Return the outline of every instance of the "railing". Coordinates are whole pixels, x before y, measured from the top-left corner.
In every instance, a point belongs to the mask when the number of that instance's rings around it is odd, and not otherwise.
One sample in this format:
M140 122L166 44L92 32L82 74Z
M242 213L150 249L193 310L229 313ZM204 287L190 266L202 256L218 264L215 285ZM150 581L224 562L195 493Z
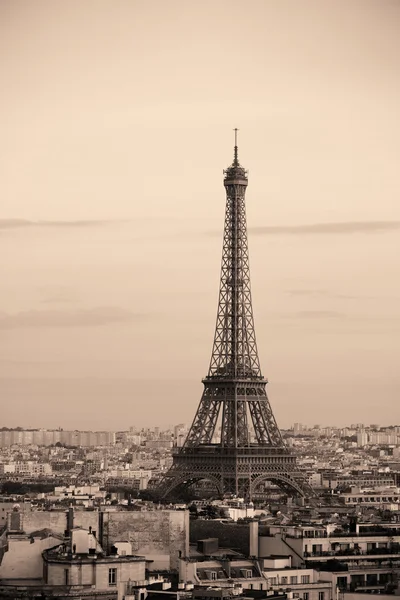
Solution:
M300 531L296 534L287 533L285 537L291 538L309 540L315 540L327 538L346 538L355 539L371 537L388 537L392 538L396 537L400 537L400 529L380 529L382 530L369 531L349 532L337 531L329 533L325 530L321 531L320 530L316 531L317 535L305 535L305 532Z
M226 384L227 380L234 383L243 383L246 387L246 389L250 388L252 384L261 383L267 383L268 379L261 375L255 374L252 370L246 369L246 371L243 375L243 368L241 368L242 372L240 375L235 376L233 372L229 368L227 372L212 374L214 375L207 375L202 381L205 383L220 383ZM247 398L251 399L251 395Z
M352 538L357 537L370 537L387 536L391 537L398 536L400 537L400 528L384 528L380 529L376 529L371 531L366 531L360 530L357 532L335 532L329 533L328 537L348 537Z
M396 569L400 568L400 561L389 561L389 565L369 565L355 564L348 567L349 572L356 570L360 571L361 570L366 570L368 571L375 570L381 574L387 570L389 573L392 569L396 568Z
M275 448L273 447L253 446L233 448L229 447L223 447L218 444L214 445L202 445L194 447L188 447L174 448L171 453L175 454L188 455L205 454L225 456L235 456L239 455L248 456L248 455L257 456L261 454L267 456L276 456L289 457L294 455L284 446Z
M383 548L376 548L370 549L362 554L371 555L390 554L394 554L398 555L399 553L399 546L391 546L393 547Z
M285 533L286 538L297 539L301 539L309 541L315 540L319 540L324 539L328 537L326 530L325 532L321 532L321 535L315 536L308 536L304 535L304 533L299 532L299 534Z
M349 549L337 550L314 552L304 552L304 558L313 558L328 557L332 559L339 557L343 558L344 557L360 558L373 556L392 555L399 555L399 548L375 548L373 549L365 550Z

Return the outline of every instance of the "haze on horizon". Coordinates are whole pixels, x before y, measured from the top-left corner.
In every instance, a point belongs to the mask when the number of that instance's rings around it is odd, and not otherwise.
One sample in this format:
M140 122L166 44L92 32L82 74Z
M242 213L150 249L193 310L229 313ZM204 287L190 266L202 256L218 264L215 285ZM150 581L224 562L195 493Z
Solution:
M54 2L47 0L6 0L0 4L0 73L3 84L0 104L0 395L3 426L111 429L191 422L202 392L201 378L207 373L216 316L225 198L221 172L232 160L234 126L239 128L239 158L248 171L247 209L254 314L263 374L269 378L269 398L279 425L286 428L294 422L346 425L353 422L400 424L400 181L399 177L400 101L400 2L396 0L265 0L204 2L113 0Z

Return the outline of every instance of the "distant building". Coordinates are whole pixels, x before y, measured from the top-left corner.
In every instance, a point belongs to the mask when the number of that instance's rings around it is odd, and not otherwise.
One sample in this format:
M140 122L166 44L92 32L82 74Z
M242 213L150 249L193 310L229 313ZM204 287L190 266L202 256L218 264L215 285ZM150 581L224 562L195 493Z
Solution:
M357 446L362 447L369 445L398 446L400 443L400 438L398 434L394 431L388 432L368 432L362 429L357 432Z
M66 445L87 447L96 446L108 446L115 445L115 432L103 431L98 431L94 432L82 431L48 430L41 429L37 430L29 430L18 429L14 430L6 430L0 431L0 447L5 447L15 445L23 445L51 446L58 442Z
M158 449L165 449L163 450L171 449L173 446L173 442L170 438L170 440L165 440L158 439L154 440L148 440L144 443L147 448Z
M363 430L357 433L357 444L359 447L363 447L367 445L369 440L368 437L368 433Z
M303 431L303 425L300 423L294 423L293 428L293 433L294 435L298 435L302 433Z
M350 492L344 493L341 496L347 506L355 506L378 507L387 510L398 511L400 507L400 489L393 486L388 488L381 488L373 490L362 490L359 488L352 488Z
M392 474L372 473L374 472L348 475L342 475L338 473L326 473L322 473L322 486L331 489L341 488L342 489L356 486L360 488L365 488L388 487L394 485L394 475Z
M86 485L78 486L72 485L70 486L56 486L53 494L48 494L47 496L49 500L60 500L73 499L75 502L89 505L88 502L97 499L104 499L106 495L106 490L100 490L99 485Z

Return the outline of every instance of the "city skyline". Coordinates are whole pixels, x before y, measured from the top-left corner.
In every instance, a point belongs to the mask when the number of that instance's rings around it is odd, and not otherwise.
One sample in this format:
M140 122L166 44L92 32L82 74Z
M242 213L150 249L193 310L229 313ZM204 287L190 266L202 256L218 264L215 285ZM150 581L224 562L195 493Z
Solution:
M35 427L18 425L12 426L2 425L0 431L38 431L61 432L65 431L70 433L77 432L89 433L120 432L129 432L137 434L143 431L161 434L173 431L177 426L187 431L191 423L170 424L161 426L154 422L138 426L132 425L125 428L117 429L104 428L100 430L96 429L80 429L76 427L65 429L59 426L40 427ZM298 430L299 433L316 430L335 430L342 431L346 429L351 430L371 430L384 431L387 429L400 429L400 424L394 423L393 424L387 423L380 424L372 423L346 423L338 425L334 425L330 423L319 424L295 422L286 427L281 427L281 430L287 432L295 430L297 425L301 427Z
M231 159L234 127L239 127L240 156L251 174L247 198L250 263L255 321L262 374L269 378L268 393L279 428L294 422L400 422L398 356L400 352L400 218L398 164L400 85L398 77L400 54L399 5L388 0L272 2L253 1L248 12L237 2L158 5L156 20L150 6L120 0L111 7L107 2L58 4L40 1L3 3L0 9L1 72L5 87L2 98L0 253L7 258L0 266L0 391L4 424L120 429L126 421L170 423L172 413L190 424L202 390L201 380L208 370L216 314L224 208L222 170Z

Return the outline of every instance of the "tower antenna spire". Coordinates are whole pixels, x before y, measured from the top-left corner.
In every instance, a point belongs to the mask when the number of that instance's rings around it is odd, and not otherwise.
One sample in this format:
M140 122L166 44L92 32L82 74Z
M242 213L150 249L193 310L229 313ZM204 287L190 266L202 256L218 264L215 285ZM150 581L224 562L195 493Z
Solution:
M236 167L239 163L238 158L238 153L237 136L238 128L234 128L235 136L234 156L234 164Z

